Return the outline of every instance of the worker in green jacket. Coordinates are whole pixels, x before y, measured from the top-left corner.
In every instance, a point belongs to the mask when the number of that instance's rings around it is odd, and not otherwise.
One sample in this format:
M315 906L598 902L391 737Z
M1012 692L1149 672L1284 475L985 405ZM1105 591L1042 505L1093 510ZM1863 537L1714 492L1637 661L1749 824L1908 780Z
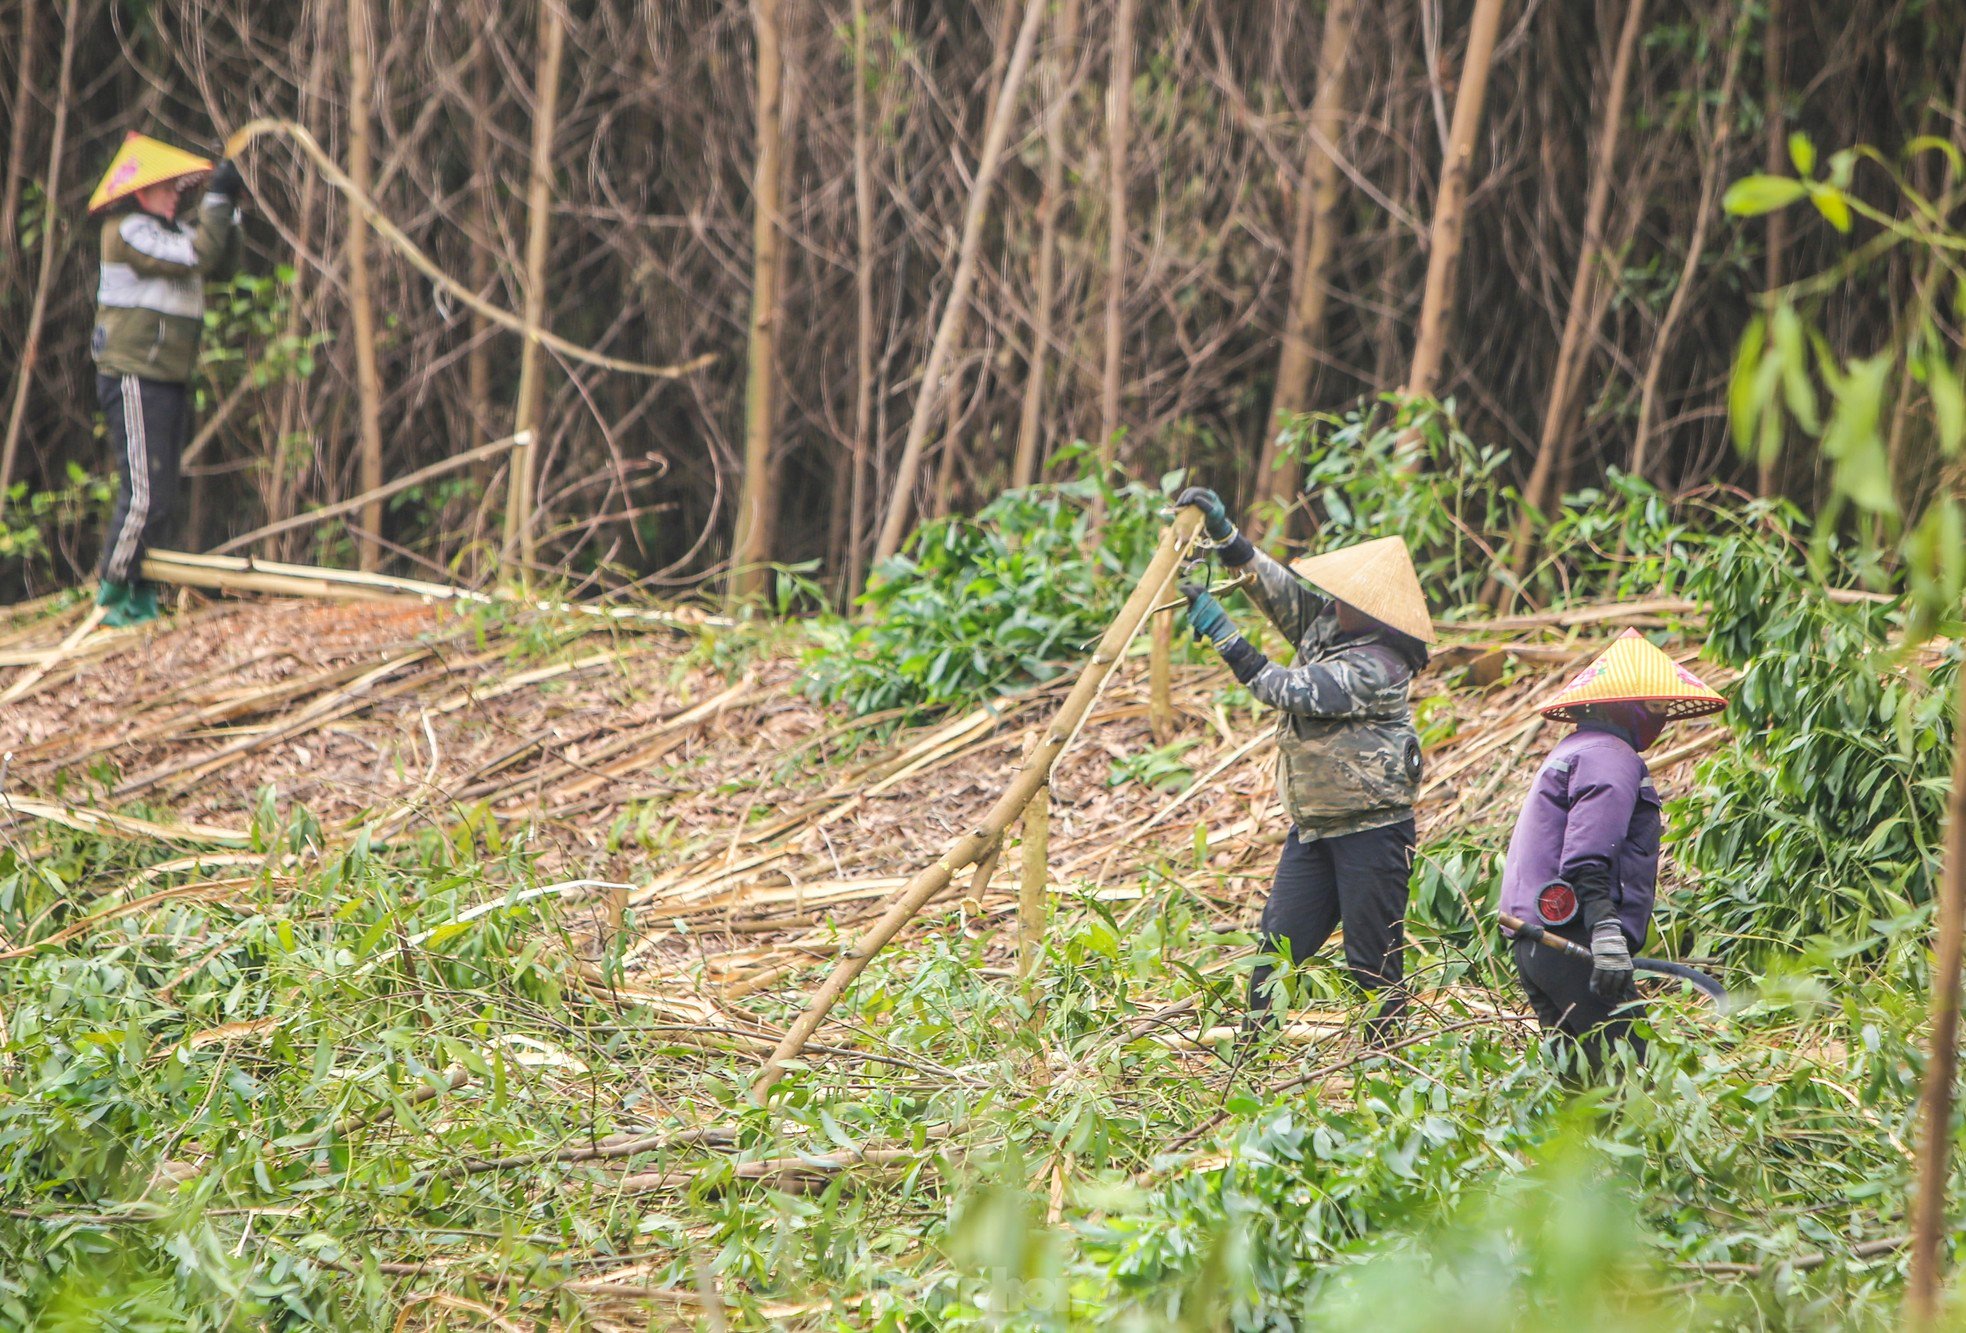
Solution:
M97 370L97 393L112 446L121 457L121 481L103 545L97 601L107 610L103 623L117 627L154 620L159 612L154 589L140 577L144 551L162 537L171 518L178 490L180 458L190 434L192 380L198 363L206 281L229 275L238 262L241 174L230 160L213 163L133 133L116 156L90 204L91 214L107 214L102 231L97 317L90 346ZM203 184L195 218L181 220L185 202Z

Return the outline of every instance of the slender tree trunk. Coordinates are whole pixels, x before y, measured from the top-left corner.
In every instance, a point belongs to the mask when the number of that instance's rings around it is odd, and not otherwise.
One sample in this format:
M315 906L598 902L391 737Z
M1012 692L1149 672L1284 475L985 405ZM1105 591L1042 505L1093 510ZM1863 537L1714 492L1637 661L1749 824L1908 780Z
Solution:
M875 218L872 178L871 112L868 79L868 13L865 0L853 0L854 129L853 158L857 261L855 276L856 304L856 369L845 591L848 599L860 592L863 582L871 455L871 434L877 333L874 298Z
M268 523L280 522L292 513L298 488L292 458L292 440L304 420L308 380L294 375L283 386L275 416L275 432L269 478L264 489L265 516ZM310 284L319 285L310 271L309 241L320 192L318 173L304 172L295 226L294 278L282 334L287 346L296 346L311 313ZM298 122L307 126L324 90L329 65L332 0L320 0L313 12L313 51L296 114ZM293 538L283 538L272 553L283 556L292 555Z
M1121 374L1124 337L1122 310L1125 292L1128 227L1127 193L1133 59L1138 0L1118 0L1112 37L1111 64L1107 91L1108 239L1099 453L1102 474L1109 474L1115 461L1120 420Z
M1319 47L1317 83L1311 108L1304 180L1296 204L1292 298L1286 321L1274 397L1261 448L1257 494L1287 505L1296 494L1301 466L1293 455L1279 453L1278 439L1283 423L1307 409L1315 363L1315 348L1322 336L1330 271L1339 229L1340 173L1334 154L1348 118L1347 65L1357 22L1357 0L1328 0Z
M1623 111L1646 0L1629 0L1610 71L1584 219L1582 242L1574 271L1535 460L1522 497L1521 512L1512 538L1510 568L1519 573L1527 564L1533 551L1533 514L1547 505L1552 481L1565 448L1586 347L1598 307L1591 294L1604 263L1603 234L1623 122ZM1493 581L1483 600L1491 599L1500 583Z
M1656 331L1643 378L1630 469L1641 480L1646 476L1652 423L1656 412L1658 387L1670 341L1697 282L1698 266L1715 209L1726 149L1733 123L1732 105L1749 25L1744 20L1736 21L1728 49L1707 160L1703 167L1693 230L1673 294Z
M558 7L560 0L539 0L538 16L540 56L536 75L528 189L528 222L524 282L524 316L529 327L544 327L546 315L547 262L550 255L552 154L564 45L564 18ZM534 512L544 390L541 345L529 336L521 347L513 434L531 436L513 450L504 527L504 553L508 563L517 555L520 580L527 578L537 562L537 516Z
M1768 0L1764 52L1764 102L1766 107L1764 157L1764 171L1771 175L1785 175L1788 161L1784 107L1785 93L1785 49L1787 38L1784 10L1786 0ZM1784 281L1788 213L1783 209L1773 209L1765 217L1764 289L1772 295ZM1765 497L1778 493L1781 485L1781 450L1779 445L1774 452L1758 461L1757 492Z
M346 244L359 406L359 487L365 494L382 485L382 447L375 325L367 254L368 222L358 208L348 208ZM373 190L370 140L372 59L368 0L348 0L350 161L349 176L356 189L366 196ZM369 572L380 567L383 506L379 499L362 510L359 568Z
M495 67L493 44L498 13L490 0L481 0L477 14L477 43L469 76L472 100L470 159L473 177L468 195L468 279L471 289L481 298L490 299L494 274L493 223L493 140L491 129ZM490 333L493 326L483 312L471 311L466 369L468 410L478 435L489 440L495 431L492 397Z
M1059 212L1064 192L1065 148L1065 119L1076 84L1074 72L1081 16L1081 0L1061 0L1048 65L1049 82L1045 131L1045 154L1037 216L1039 234L1034 326L1029 371L1021 408L1019 429L1010 482L1014 489L1035 484L1044 458L1042 439L1046 384L1057 299Z
M779 0L752 0L757 49L755 110L757 146L754 168L754 256L746 399L744 459L729 588L734 600L755 596L765 588L766 565L771 556L770 529L776 510L771 457L775 409L774 374L778 325L778 288L782 135L780 113L783 89Z
M905 533L927 433L942 399L946 371L973 286L988 205L1045 8L1045 0L1026 0L1025 14L1013 53L991 112L968 200L951 288L931 346L875 554L876 564L898 552Z
M1457 94L1431 229L1429 261L1413 358L1404 390L1408 395L1425 396L1435 394L1443 359L1455 275L1463 238L1465 199L1502 12L1505 0L1477 0Z
M72 69L79 23L79 0L68 0L64 12L64 31L56 90L55 114L44 198L47 202L42 230L39 273L16 371L15 390L0 451L0 513L4 513L8 491L12 482L23 424L60 246L58 230L62 164L68 116Z
M1915 1193L1912 1205L1913 1241L1906 1301L1909 1325L1915 1329L1936 1327L1942 1277L1940 1252L1944 1243L1957 1048L1963 943L1966 939L1966 669L1958 673L1955 715L1955 757L1950 790L1931 993L1929 1046L1920 1099L1920 1135Z
M4 171L4 187L0 189L0 270L11 276L17 264L19 236L17 222L26 162L28 131L33 119L30 113L33 95L34 54L37 43L36 17L41 7L37 0L23 0L17 50L16 90L7 159L0 171Z

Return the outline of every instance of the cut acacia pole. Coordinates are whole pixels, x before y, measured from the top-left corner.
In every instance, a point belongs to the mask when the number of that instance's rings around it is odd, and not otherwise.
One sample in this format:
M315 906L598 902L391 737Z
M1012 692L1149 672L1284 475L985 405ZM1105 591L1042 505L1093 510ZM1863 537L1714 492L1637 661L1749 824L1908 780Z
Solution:
M897 553L906 531L927 434L939 410L949 363L975 280L981 242L989 204L1020 95L1030 65L1037 31L1045 10L1045 0L1026 0L1024 17L1003 82L996 94L966 207L955 272L922 375L922 379L875 552L876 565Z
M1776 176L1785 175L1788 169L1784 105L1785 95L1785 0L1768 0L1764 48L1764 93L1765 121L1764 172ZM1770 209L1765 216L1764 289L1771 294L1781 287L1784 278L1788 209ZM1775 450L1757 460L1757 491L1764 496L1776 495L1780 487L1781 453L1779 443Z
M1023 812L1018 928L1018 967L1020 979L1029 980L1043 947L1046 929L1050 799L1049 783L1039 788Z
M1534 514L1544 508L1571 430L1587 345L1601 305L1592 295L1605 262L1603 237L1623 121L1623 110L1646 0L1629 0L1609 76L1583 224L1583 237L1574 271L1535 460L1523 492L1519 518L1511 541L1509 570L1519 574L1533 554ZM1500 583L1492 579L1483 601L1491 600Z
M1171 694L1171 663L1173 639L1173 609L1154 613L1150 641L1149 697L1149 723L1156 745L1166 745L1173 739L1174 715Z
M1029 369L1020 414L1020 423L1011 476L1013 489L1034 484L1042 464L1043 409L1055 314L1058 262L1058 215L1064 192L1065 146L1065 118L1076 84L1074 72L1080 24L1081 0L1061 0L1047 65L1049 70L1045 132L1045 154L1037 216L1039 234L1034 322Z
M49 220L42 230L40 268L22 347L16 363L14 394L7 421L4 444L0 444L0 513L4 512L42 334L59 245L58 232L51 207ZM56 109L44 198L58 202L68 112L70 81L77 36L79 0L68 0L56 95ZM24 119L28 108L17 105L16 114Z
M1331 267L1339 228L1340 171L1335 154L1347 120L1347 67L1357 20L1357 0L1328 0L1319 47L1317 84L1311 109L1304 180L1298 194L1295 224L1292 302L1286 319L1275 392L1260 454L1256 493L1285 504L1295 499L1300 468L1295 457L1287 453L1279 457L1278 442L1282 425L1307 409L1317 346L1322 337Z
M1966 726L1955 727L1955 754L1949 796L1930 1007L1931 1019L1928 1054L1920 1100L1920 1137L1915 1196L1912 1207L1912 1252L1907 1291L1908 1323L1913 1329L1935 1327L1942 1279L1940 1253L1947 1236L1946 1213L1963 947L1966 943ZM1966 673L1961 673L1957 689L1959 716L1966 717Z
M382 485L382 445L380 419L380 391L373 303L367 254L368 227L359 210L351 208L347 220L346 249L358 396L359 446L359 476L365 493ZM370 142L371 60L368 0L348 0L346 12L348 31L350 82L349 88L350 178L356 191L370 198L373 185ZM357 561L363 570L375 570L381 563L382 508L379 500L364 512Z
M853 440L845 560L845 590L848 600L861 590L864 568L863 536L867 519L877 335L874 304L875 216L872 180L872 118L868 80L868 14L865 0L853 0L853 60L854 64L853 159L857 261L855 273L856 311L856 359Z
M771 525L776 506L771 464L775 401L774 373L778 324L782 129L780 116L783 81L778 0L752 0L756 44L756 148L753 179L753 268L745 417L745 444L729 587L732 598L745 599L763 592L771 553Z
M1464 204L1504 0L1478 0L1471 21L1468 47L1464 60L1431 229L1429 259L1413 360L1404 391L1413 396L1434 395L1443 359L1449 310L1464 228Z
M956 872L979 861L1048 782L1053 768L1087 716L1093 702L1192 545L1201 517L1197 509L1183 508L1164 532L1147 570L1105 632L1038 745L977 827L960 839L937 860L911 878L887 912L841 958L814 997L754 1077L751 1098L760 1105L783 1074L785 1062L798 1057L835 1004L872 959L926 903L947 887Z
M17 257L18 209L28 146L27 137L33 118L29 113L33 90L36 19L40 6L32 2L20 5L20 27L16 47L18 59L12 123L9 136L9 153L0 171L5 173L5 185L0 190L0 272L10 276Z
M1114 463L1120 422L1119 416L1124 328L1123 324L1128 228L1127 196L1133 54L1138 0L1119 0L1114 18L1110 69L1107 92L1108 244L1099 455L1102 471L1109 473Z
M107 607L96 604L78 626L52 652L0 694L0 705L11 703L29 693L37 683L63 661L67 659L100 624L107 614Z
M377 504L396 494L439 476L499 455L510 449L526 447L530 442L530 432L522 433L451 456L395 479L371 492L282 519L228 540L213 549L213 554L223 554L252 544L263 539Z
M523 298L525 323L535 328L544 324L551 223L552 148L564 45L564 22L556 0L539 0L538 13L540 56L536 76L528 189L528 221ZM521 347L513 435L526 438L510 462L502 547L509 571L519 574L520 581L536 563L535 478L537 463L532 446L545 397L540 344L530 337Z

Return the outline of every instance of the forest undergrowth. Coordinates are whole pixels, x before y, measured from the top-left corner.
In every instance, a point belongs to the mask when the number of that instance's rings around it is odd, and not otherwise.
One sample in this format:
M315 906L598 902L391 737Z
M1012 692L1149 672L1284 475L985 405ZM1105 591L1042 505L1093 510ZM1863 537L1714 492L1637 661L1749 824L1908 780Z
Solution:
M56 1329L776 1326L810 1327L1881 1328L1897 1321L1932 890L1950 746L1952 647L1905 651L1887 576L1856 566L1787 507L1718 490L1671 498L1615 473L1604 490L1569 497L1520 593L1545 608L1648 602L1642 625L1730 681L1731 710L1670 795L1671 878L1652 951L1710 966L1737 996L1724 1015L1677 993L1655 997L1649 1061L1581 1092L1539 1046L1490 925L1498 850L1514 813L1502 778L1427 822L1409 930L1419 1005L1400 1046L1362 1051L1348 982L1328 958L1298 975L1299 1021L1249 1050L1232 1040L1253 945L1253 881L1222 858L1256 851L1273 812L1247 831L1182 814L1135 865L1054 870L1050 932L1029 978L1018 976L1014 921L981 886L949 894L870 968L764 1108L746 1100L752 1073L856 924L818 907L771 983L733 990L700 957L718 924L570 882L525 821L474 808L401 826L324 819L270 787L235 803L246 844L215 866L133 831L10 820L0 834L0 1326ZM808 791L845 791L905 737L984 705L1011 712L1076 664L1144 566L1175 479L1117 487L1092 474L925 527L869 593L863 615L694 630L688 660L731 683L791 659L835 728L782 760ZM1449 635L1418 712L1430 749L1467 741L1496 691L1539 692L1549 658L1524 649L1492 671L1494 642L1588 651L1590 629L1488 617L1473 604L1515 510L1491 455L1435 410L1374 403L1303 423L1297 437L1321 541L1403 534ZM627 807L606 833L636 886L657 887L789 811L757 807L765 781L728 783L726 827L678 829L661 794ZM1107 784L1169 800L1212 781L1192 738L1100 758ZM1262 727L1241 690L1179 648L1194 714L1222 718L1225 747ZM170 823L169 800L110 801L122 773L62 772L63 799ZM946 769L946 790L999 787L1015 752ZM527 669L585 651L546 632L533 635ZM1550 738L1527 727L1497 749L1528 762ZM700 759L668 759L665 773L684 789ZM1102 542L1087 535L1096 491L1109 512ZM1429 457L1414 475L1398 446L1417 438ZM664 937L659 973L636 941Z

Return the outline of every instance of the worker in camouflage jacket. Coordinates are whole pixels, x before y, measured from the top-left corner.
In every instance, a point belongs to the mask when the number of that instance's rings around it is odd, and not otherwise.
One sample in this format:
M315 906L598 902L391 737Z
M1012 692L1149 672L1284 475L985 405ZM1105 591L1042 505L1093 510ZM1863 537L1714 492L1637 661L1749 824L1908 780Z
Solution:
M213 163L133 133L113 161L89 206L92 213L104 213L96 322L91 340L98 396L112 448L120 458L121 478L101 557L98 598L110 626L151 621L158 613L154 589L140 577L143 555L168 528L177 495L181 455L191 432L191 391L203 329L205 282L229 275L238 259L241 174L230 160ZM184 204L201 182L204 188L194 219L181 220Z
M1401 539L1385 538L1284 565L1257 550L1227 517L1220 497L1205 488L1188 488L1176 502L1202 511L1206 535L1226 565L1246 572L1244 591L1295 651L1292 665L1276 664L1241 634L1213 594L1199 585L1183 584L1191 630L1210 643L1257 700L1277 711L1277 787L1291 824L1261 921L1261 954L1248 988L1252 1021L1268 1019L1279 999L1275 960L1301 964L1315 953L1342 922L1346 961L1357 984L1378 996L1368 1035L1381 1045L1393 1035L1407 1000L1403 982L1403 924L1415 839L1413 809L1422 769L1409 698L1412 677L1425 663L1433 632L1416 574Z

